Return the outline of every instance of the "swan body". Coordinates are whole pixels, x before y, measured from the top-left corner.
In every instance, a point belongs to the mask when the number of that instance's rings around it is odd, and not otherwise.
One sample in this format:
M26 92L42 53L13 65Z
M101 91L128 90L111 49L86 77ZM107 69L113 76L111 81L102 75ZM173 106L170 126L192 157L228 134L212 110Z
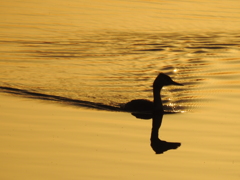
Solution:
M143 99L139 99L133 100L125 104L124 108L122 108L126 111L131 112L151 112L156 109L160 110L160 111L164 112L163 109L162 101L161 99L160 92L163 86L172 85L174 85L183 86L183 85L174 81L167 75L163 73L160 73L156 78L153 83L153 102L148 100Z
M154 107L153 104L154 106L153 102L150 101L145 99L136 99L134 100L133 100L129 102L126 104L125 104L124 108L126 111L135 112L142 111L140 112L145 111L152 111L153 107Z

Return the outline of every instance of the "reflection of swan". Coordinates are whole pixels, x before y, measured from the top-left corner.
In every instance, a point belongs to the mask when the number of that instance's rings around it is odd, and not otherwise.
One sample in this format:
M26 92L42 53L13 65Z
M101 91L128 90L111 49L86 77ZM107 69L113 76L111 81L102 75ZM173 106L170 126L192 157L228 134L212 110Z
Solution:
M151 145L152 149L157 153L155 154L162 154L166 151L174 149L176 149L181 146L181 143L177 142L169 142L163 141L159 139L151 139Z
M181 146L181 143L177 142L171 142L163 141L160 139L159 138L159 133L162 121L163 115L164 114L157 109L156 108L153 112L152 122L151 139L150 137L151 143L151 145L152 149L157 153L155 154L160 154L164 153L164 152L172 149L176 149Z
M160 95L160 92L163 86L172 85L178 85L182 86L183 85L176 82L174 82L168 75L161 73L155 78L153 85L153 95L154 99L153 102L149 101L150 100L139 99L133 100L124 105L124 109L125 111L134 112L151 112L155 109L158 109L163 111L163 107Z

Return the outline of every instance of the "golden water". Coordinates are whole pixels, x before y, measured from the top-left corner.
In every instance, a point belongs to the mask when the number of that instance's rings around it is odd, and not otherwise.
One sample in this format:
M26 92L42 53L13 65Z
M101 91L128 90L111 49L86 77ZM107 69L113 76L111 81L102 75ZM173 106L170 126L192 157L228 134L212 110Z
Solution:
M183 177L193 177L199 167L201 173L209 174L209 179L222 177L216 175L218 170L222 172L223 179L228 175L222 171L225 167L233 179L240 177L235 167L239 166L239 114L240 70L240 1L202 1L198 0L180 1L141 0L137 1L81 0L58 1L54 0L46 1L29 0L19 1L9 0L0 3L0 90L9 93L20 94L25 97L54 100L56 104L61 103L69 104L70 99L84 104L77 104L84 107L93 104L96 109L100 109L98 105L106 105L110 107L119 107L121 103L127 102L133 99L152 99L152 82L159 72L167 73L176 81L185 85L181 87L166 87L162 92L164 104L185 112L184 114L166 116L164 121L168 122L163 129L166 136L171 134L173 141L179 139L183 144L174 156L182 163L185 159L187 164L180 168L187 171ZM130 167L131 163L136 167L133 173L147 164L153 168L147 170L157 176L157 172L153 165L164 169L164 178L172 177L171 172L181 167L173 164L174 158L169 161L168 156L163 159L169 162L166 169L162 161L159 165L153 158L136 160L141 155L151 153L148 146L141 152L141 141L149 138L148 130L150 126L149 122L134 121L125 114L116 118L116 122L127 128L138 126L139 130L132 132L129 128L126 132L129 136L132 144L128 143L129 148L116 151L121 146L107 136L118 137L119 141L129 139L123 135L116 133L120 130L113 123L115 114L107 114L94 112L97 118L89 117L91 113L79 120L79 131L83 133L78 135L76 139L81 140L82 144L74 143L77 147L86 148L82 156L78 156L78 160L85 159L83 166L89 167L94 164L94 157L86 158L90 155L85 152L94 153L89 147L93 147L102 149L94 156L98 162L94 167L101 168L102 172L97 172L91 176L91 172L87 171L82 172L84 179L120 177L127 178L120 173L131 173L126 169L117 171L118 168ZM4 118L10 116L12 111L4 110L1 115L2 132L0 136L3 147L4 162L9 165L14 164L13 156L21 159L27 155L22 152L29 150L32 158L39 153L45 153L51 157L56 147L39 152L15 143L20 133L21 141L35 131L27 128L30 121L24 121L21 111L27 113L26 108L18 108L14 106L14 112L21 114L20 122L10 121ZM54 169L52 176L59 170L63 169L65 161L69 166L73 161L76 166L70 171L66 171L65 175L71 172L79 175L77 169L78 164L72 157L71 161L66 161L67 157L75 156L77 152L71 149L67 152L67 142L76 135L69 128L63 139L57 143L63 143L65 155L62 161L58 161L62 167L53 165ZM68 115L61 117L54 115L52 124L44 123L49 127L49 131L59 135L63 133L64 122ZM94 138L96 134L100 134L98 139L102 144L106 138L106 144L94 145L80 137L85 137L97 143ZM115 166L115 175L106 176L107 172L106 168L110 168L116 160L120 165ZM35 168L37 163L42 163L41 168L52 167L35 158L31 171ZM72 127L77 120L78 113L72 110L77 114L67 125ZM45 131L40 124L36 137L40 137ZM45 147L49 142L49 133L45 139L39 142ZM207 165L214 174L203 168L207 158L211 159ZM60 118L63 125L53 129L57 123L56 117ZM110 132L106 135L97 130L99 126ZM110 152L104 167L100 165L107 153ZM135 159L124 160L121 164L121 158L128 157L129 152ZM24 134L16 127L28 129L29 134ZM16 170L23 160L17 162L12 170ZM30 160L27 165L22 169L26 170L32 165ZM105 145L114 142L116 148ZM35 123L39 123L43 117L38 117ZM9 128L18 130L8 132ZM88 118L94 123L89 125ZM21 154L17 155L17 146ZM34 119L34 114L27 116ZM31 138L25 141L34 142ZM190 161L196 159L197 164ZM46 112L45 107L39 107ZM11 147L6 145L13 142ZM120 159L115 157L122 154ZM205 175L197 178L206 178ZM50 119L48 114L46 121ZM89 159L91 163L86 163Z

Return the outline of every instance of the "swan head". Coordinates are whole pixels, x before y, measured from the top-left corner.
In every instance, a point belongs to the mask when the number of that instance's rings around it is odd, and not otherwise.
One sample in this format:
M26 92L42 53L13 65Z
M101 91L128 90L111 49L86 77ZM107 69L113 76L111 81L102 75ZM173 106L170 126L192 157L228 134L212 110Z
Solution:
M163 73L160 73L155 80L153 84L153 87L161 87L169 85L174 85L183 86L183 84L178 83L174 81L167 75Z

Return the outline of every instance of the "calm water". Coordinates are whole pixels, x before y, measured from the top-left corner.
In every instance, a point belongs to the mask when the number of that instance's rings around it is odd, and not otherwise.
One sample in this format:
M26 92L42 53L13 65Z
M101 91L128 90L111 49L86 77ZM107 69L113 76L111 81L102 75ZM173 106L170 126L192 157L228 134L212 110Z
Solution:
M5 91L11 96L18 94L20 98L0 96L0 139L1 179L112 179L185 179L203 180L239 179L240 149L240 118L239 114L240 92L240 0L70 0L9 0L0 3L0 94ZM96 109L119 110L120 105L134 99L152 99L152 83L160 71L169 75L177 82L184 84L184 86L168 86L163 89L162 94L166 106L171 111L185 111L183 114L164 116L159 138L171 142L180 142L182 146L175 150L171 150L161 155L155 155L150 146L151 121L139 121L127 113L97 111L86 111L80 107L90 107ZM54 104L30 102L22 97L28 97L53 101ZM62 108L55 104L65 104ZM77 109L70 106L77 105Z
M166 2L158 1L91 1L50 1L44 2L26 1L15 1L3 2L1 6L0 31L0 91L18 93L37 98L55 100L67 103L71 100L78 100L79 106L91 106L98 108L103 105L108 105L108 109L112 107L118 108L120 104L135 99L152 99L152 82L159 72L163 72L169 75L176 81L184 84L184 87L166 87L162 92L164 104L177 111L195 111L197 107L205 107L210 102L217 102L216 94L238 98L240 77L240 36L237 32L240 28L240 3L236 1L227 2L209 1L170 1Z

